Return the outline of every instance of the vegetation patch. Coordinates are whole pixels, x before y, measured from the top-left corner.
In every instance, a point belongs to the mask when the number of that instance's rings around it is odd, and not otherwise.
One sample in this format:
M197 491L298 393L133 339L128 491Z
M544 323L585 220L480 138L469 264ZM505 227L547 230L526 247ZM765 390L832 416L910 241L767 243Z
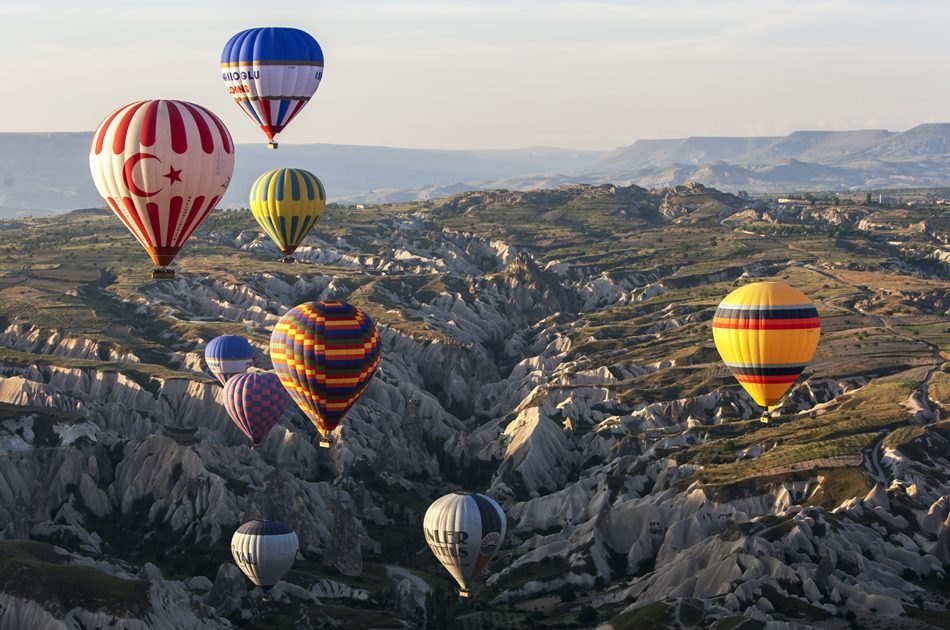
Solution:
M833 469L823 470L818 475L819 485L804 504L808 506L821 506L830 510L853 498L866 496L873 486L864 469L859 467L844 467Z
M143 580L119 578L88 567L68 564L68 558L57 553L51 545L35 541L8 540L0 542L0 591L22 598L37 601L55 615L61 615L75 607L117 615L141 618L150 610L148 594L149 583Z
M673 606L664 602L654 602L633 610L619 614L610 620L611 626L616 630L633 630L647 628L662 628L669 627L675 620L673 616Z
M518 588L531 581L543 581L562 577L571 572L571 565L565 558L554 556L549 556L537 562L523 564L511 570L499 579L494 588L500 590L507 590Z

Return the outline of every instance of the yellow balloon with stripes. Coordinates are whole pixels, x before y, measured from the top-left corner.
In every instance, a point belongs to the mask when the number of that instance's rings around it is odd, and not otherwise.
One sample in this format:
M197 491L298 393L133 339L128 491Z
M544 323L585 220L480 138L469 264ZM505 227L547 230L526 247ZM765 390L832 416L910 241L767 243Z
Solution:
M732 292L719 305L713 318L713 333L715 344L723 360L734 376L756 403L772 411L814 356L820 336L820 318L816 308L806 295L794 288L779 282L756 282L741 287Z
M250 196L250 207L255 220L275 242L285 256L285 261L292 261L291 255L309 233L326 208L326 193L322 182L313 174L303 169L283 168L268 171L259 176L251 187Z

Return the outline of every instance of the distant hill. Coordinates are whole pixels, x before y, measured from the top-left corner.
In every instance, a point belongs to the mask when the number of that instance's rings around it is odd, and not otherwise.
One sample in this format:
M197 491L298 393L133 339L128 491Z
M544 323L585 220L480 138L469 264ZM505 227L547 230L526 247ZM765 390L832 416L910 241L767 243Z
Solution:
M681 139L638 140L628 147L619 149L596 165L595 169L618 170L632 170L648 167L659 167L677 164L689 164L698 165L720 161L739 163L743 161L744 156L759 150L781 139L770 137L692 137Z
M731 191L769 192L911 187L936 187L950 185L950 123L923 124L903 132L880 130L830 131L797 131L782 137L699 137L641 140L611 152L578 151L544 147L497 151L456 151L320 144L283 144L275 154L261 144L239 145L235 178L222 204L226 206L246 206L246 192L254 178L266 169L284 165L307 168L322 177L332 201L380 203L428 199L481 188L535 189L578 183L636 184L648 187L678 185L693 181ZM51 212L102 204L89 177L86 156L90 134L86 133L0 134L0 217Z
M782 137L699 137L657 140L641 140L615 151L595 164L541 178L537 177L513 177L497 182L511 188L546 187L578 182L595 183L636 184L649 187L677 185L695 181L729 191L775 192L819 190L850 190L870 188L939 187L950 183L950 123L920 125L904 132L880 130L830 131L797 131Z
M22 214L31 214L101 205L102 201L96 192L89 174L87 155L89 148L91 133L2 133L0 137L0 217Z
M623 170L679 164L700 165L720 161L741 165L764 165L780 160L791 159L828 165L844 165L870 159L884 161L914 161L919 159L950 156L950 124L923 124L901 133L881 130L829 131L797 131L783 137L697 137L663 140L642 140L614 152L596 165L596 169Z
M238 144L235 176L222 205L247 206L247 193L253 180L263 171L280 166L292 166L309 169L322 178L331 200L362 200L400 190L417 190L432 186L440 196L472 188L471 182L573 169L594 163L605 156L606 152L589 152L543 147L503 151L456 151L320 144L296 145L283 143L275 153L261 144ZM0 217L27 214L36 214L103 205L89 174L87 155L92 132L75 133L0 133Z

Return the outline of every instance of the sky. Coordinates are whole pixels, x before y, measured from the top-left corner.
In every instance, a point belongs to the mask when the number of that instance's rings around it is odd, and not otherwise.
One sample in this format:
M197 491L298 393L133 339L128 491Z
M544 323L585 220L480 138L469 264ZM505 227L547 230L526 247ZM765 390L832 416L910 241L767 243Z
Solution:
M7 97L0 101L0 132L91 131L111 111L128 102L151 98L176 98L200 103L220 116L238 142L261 142L264 136L228 96L218 71L221 48L233 33L254 26L293 26L308 31L320 42L326 57L325 76L313 100L278 139L287 143L328 143L447 149L504 149L539 146L605 150L632 144L636 139L721 135L781 135L800 129L909 128L921 123L950 121L950 58L945 47L950 3L943 0L441 0L124 0L1 0L0 5L0 50Z

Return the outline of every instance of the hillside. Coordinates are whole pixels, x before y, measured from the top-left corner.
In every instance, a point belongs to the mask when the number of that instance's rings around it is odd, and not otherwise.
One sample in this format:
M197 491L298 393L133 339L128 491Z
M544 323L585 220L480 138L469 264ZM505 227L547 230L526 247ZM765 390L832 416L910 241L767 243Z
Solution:
M326 182L331 200L365 201L403 191L456 185L453 190L443 191L442 195L469 189L460 182L496 179L511 173L523 175L575 169L595 161L604 153L565 150L542 147L505 151L446 151L346 145L282 143L276 154L261 143L238 145L238 158L232 183L220 206L225 207L247 207L247 190L261 173L274 167L275 163L309 169ZM88 154L91 132L85 133L0 133L0 217L45 213L102 205L89 173ZM412 195L427 195L428 191L418 191ZM404 200L410 197L403 193L396 196Z
M923 124L901 133L882 130L832 131L797 131L782 137L695 137L680 139L641 140L611 152L577 151L542 147L503 151L452 151L318 144L298 145L282 143L275 155L261 144L239 145L235 175L221 206L245 207L250 184L278 158L283 165L307 168L327 182L330 201L347 203L397 203L438 198L478 188L528 190L580 183L636 185L647 187L675 186L695 182L733 192L862 191L870 189L940 187L950 185L950 124ZM0 134L0 217L37 214L100 205L86 164L89 133L37 134Z
M950 180L950 124L924 124L903 132L879 130L831 131L797 131L782 137L697 137L663 140L642 140L618 150L595 164L567 173L573 180L591 183L633 183L648 187L678 185L694 181L731 191L768 192L834 190L864 190L876 188L919 187L940 187ZM565 183L560 176L541 181L527 177L531 185ZM520 179L507 180L506 185L522 188Z
M635 186L575 185L552 190L468 192L428 202L368 207L330 207L295 265L277 263L277 252L245 211L216 211L179 255L175 281L149 281L147 257L109 212L85 209L54 218L3 220L0 243L0 539L0 589L0 627L40 627L64 619L74 627L247 628L400 627L513 628L764 627L767 622L814 625L890 623L897 627L941 627L950 598L945 568L950 561L950 362L950 218L943 207L890 208L763 203L698 185L649 190ZM201 353L208 340L226 332L246 334L260 351L256 366L270 368L265 349L273 322L290 306L317 298L342 298L372 314L384 340L381 369L327 451L313 447L314 430L294 408L255 451L224 414L221 388L204 370ZM769 278L790 282L814 299L823 321L817 358L768 422L720 363L712 341L710 318L720 298L745 281ZM505 507L509 534L470 602L457 602L448 577L425 546L420 517L432 499L453 490L486 491ZM300 537L302 559L264 602L229 561L228 542L236 525L260 513L265 498L275 501Z

